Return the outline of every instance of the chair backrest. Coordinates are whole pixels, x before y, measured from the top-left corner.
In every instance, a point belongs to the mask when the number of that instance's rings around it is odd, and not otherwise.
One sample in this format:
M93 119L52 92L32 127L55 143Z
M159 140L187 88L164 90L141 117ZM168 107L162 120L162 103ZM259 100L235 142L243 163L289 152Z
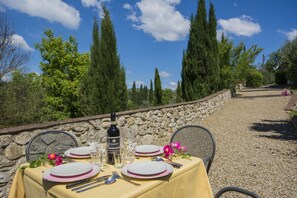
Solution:
M201 126L195 125L189 125L179 128L172 136L170 142L174 142L178 141L179 142L187 148L187 152L194 156L201 158L204 162L207 172L208 173L215 155L216 145L215 140L213 136L209 130Z
M70 148L77 147L78 147L78 143L75 138L74 136L73 136L69 133L62 131L46 131L36 135L31 139L26 148L26 160L29 161L35 160L40 156L46 154L54 153L60 155Z

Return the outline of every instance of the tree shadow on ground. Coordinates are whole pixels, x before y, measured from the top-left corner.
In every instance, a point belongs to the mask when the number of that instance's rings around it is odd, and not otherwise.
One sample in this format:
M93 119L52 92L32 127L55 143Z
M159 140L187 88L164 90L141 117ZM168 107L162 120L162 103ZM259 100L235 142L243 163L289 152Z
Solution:
M236 97L234 98L248 99L263 98L278 97L285 97L280 95L282 94L267 95L261 95L249 96L245 96L241 94L236 94Z
M251 127L250 127L252 130L265 133L266 132L271 132L268 134L263 134L259 135L259 137L263 137L280 140L297 140L297 130L291 120L262 120L262 122L257 123L253 123Z

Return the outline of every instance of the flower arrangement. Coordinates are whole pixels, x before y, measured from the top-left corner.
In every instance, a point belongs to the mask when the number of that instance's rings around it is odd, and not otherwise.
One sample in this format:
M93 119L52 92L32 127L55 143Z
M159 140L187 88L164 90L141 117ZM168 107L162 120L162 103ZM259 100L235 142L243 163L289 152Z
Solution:
M29 162L29 165L25 165L20 167L20 169L21 171L28 167L31 168L35 168L40 166L43 165L49 164L53 166L57 166L63 164L63 160L62 156L60 156L56 154L49 154L47 155L43 155L41 156L37 159Z
M286 89L282 91L281 94L283 96L288 96L289 94L288 90Z
M164 157L167 159L171 160L173 156L174 157L179 157L189 159L191 156L191 154L185 152L187 151L186 147L181 145L180 142L173 142L169 144L164 146L163 150L164 152Z

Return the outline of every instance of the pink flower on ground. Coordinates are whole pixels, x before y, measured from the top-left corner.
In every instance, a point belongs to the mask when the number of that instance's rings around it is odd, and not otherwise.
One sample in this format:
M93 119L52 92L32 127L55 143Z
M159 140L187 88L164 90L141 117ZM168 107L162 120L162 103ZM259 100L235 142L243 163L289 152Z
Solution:
M57 156L56 160L55 161L55 166L61 165L63 162L63 158L61 156Z
M49 160L55 160L57 157L57 155L55 154L48 154L47 157Z
M179 150L180 146L181 146L180 142L173 142L169 145L173 148L175 148Z

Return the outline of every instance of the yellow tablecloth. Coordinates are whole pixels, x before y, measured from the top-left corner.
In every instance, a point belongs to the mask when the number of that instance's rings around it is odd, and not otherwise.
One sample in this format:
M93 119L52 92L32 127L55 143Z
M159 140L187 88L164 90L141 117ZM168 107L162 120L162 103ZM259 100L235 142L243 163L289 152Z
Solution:
M132 180L142 185L140 186L136 186L120 179L118 179L113 185L104 185L81 193L77 193L65 188L66 183L60 184L47 181L42 179L42 171L49 169L50 167L26 168L23 174L17 171L10 191L9 198L21 198L25 197L30 198L54 197L65 198L76 198L109 197L113 198L122 197L146 197L150 198L155 197L166 197L170 198L179 197L185 197L192 198L190 197L212 198L213 196L206 171L203 163L201 159L193 157L189 160L183 158L175 161L184 165L179 169L174 168L174 171L172 175L157 179L147 180L134 179ZM111 174L111 172L115 170L121 172L112 166L109 166L103 170L105 171L100 173L96 176ZM145 159L139 159L142 160L149 160L149 158Z

